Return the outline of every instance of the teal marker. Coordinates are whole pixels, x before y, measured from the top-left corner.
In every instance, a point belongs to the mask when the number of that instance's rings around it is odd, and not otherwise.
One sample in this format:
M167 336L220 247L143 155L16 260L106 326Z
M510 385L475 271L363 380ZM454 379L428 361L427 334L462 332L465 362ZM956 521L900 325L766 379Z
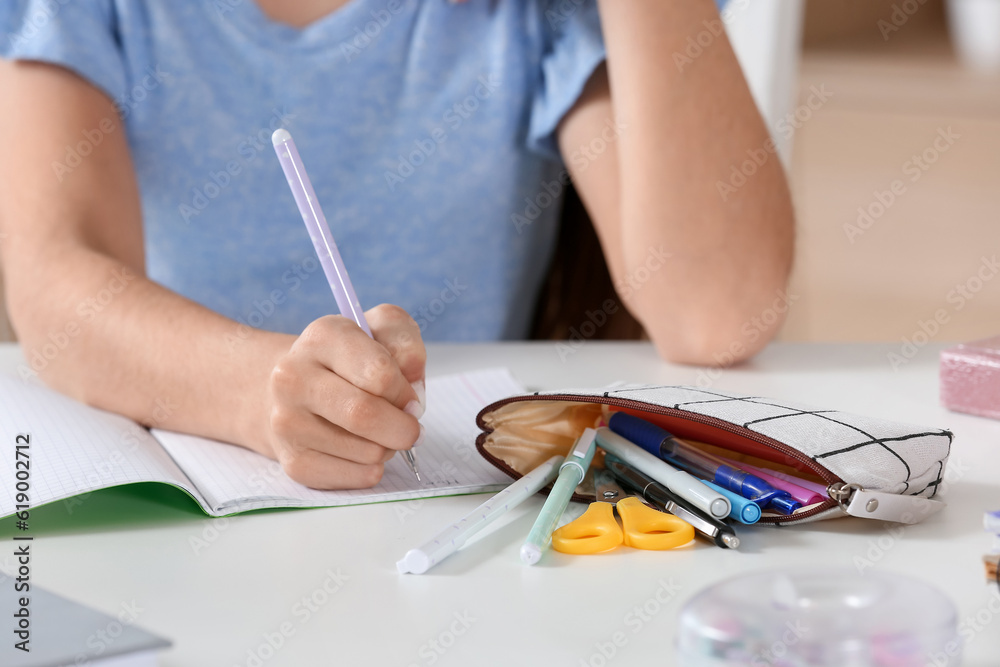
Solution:
M727 497L731 503L731 510L728 516L732 519L744 524L750 525L758 522L762 515L762 511L757 503L731 491L727 490L712 482L703 479L703 483Z
M543 552L551 544L551 535L568 504L576 488L583 479L593 459L596 448L596 431L588 427L576 442L560 467L559 475L552 488L527 538L520 551L521 560L526 564L533 565L539 561Z

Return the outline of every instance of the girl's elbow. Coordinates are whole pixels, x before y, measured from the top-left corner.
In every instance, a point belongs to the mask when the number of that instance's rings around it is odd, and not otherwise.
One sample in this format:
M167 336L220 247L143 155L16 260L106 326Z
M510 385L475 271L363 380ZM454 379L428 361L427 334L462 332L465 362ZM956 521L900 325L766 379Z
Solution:
M733 309L727 316L720 317L713 313L679 318L681 325L646 326L660 357L671 363L701 366L728 367L745 361L756 355L776 336L784 321L788 309L787 296L782 293L774 303L752 315L739 316Z

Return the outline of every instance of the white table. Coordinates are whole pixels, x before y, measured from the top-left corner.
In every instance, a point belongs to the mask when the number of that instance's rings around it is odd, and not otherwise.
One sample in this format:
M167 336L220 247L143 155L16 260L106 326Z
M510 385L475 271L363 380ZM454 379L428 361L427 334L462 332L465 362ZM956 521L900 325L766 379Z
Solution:
M777 344L745 367L713 373L715 388L794 399L807 403L953 429L956 435L945 493L949 505L943 512L892 537L883 523L850 518L782 529L763 526L740 530L742 547L735 553L706 545L669 554L623 549L602 556L572 557L551 553L538 567L524 567L518 559L519 546L542 502L533 498L470 547L423 576L398 576L393 564L405 552L484 500L479 496L304 511L279 511L216 521L172 505L138 502L110 513L81 508L77 525L36 533L32 576L38 584L113 614L133 600L142 610L138 623L176 642L161 662L165 666L460 665L502 664L603 665L673 665L673 636L678 610L696 591L727 576L760 568L801 564L853 568L855 556L875 558L875 569L908 574L938 585L954 599L962 617L990 618L966 645L966 665L1000 665L1000 620L993 620L980 560L990 543L981 526L983 511L1000 507L1000 422L946 412L937 402L937 347L924 348L912 362L894 373L885 356L899 346ZM429 374L434 375L504 364L529 388L596 386L616 380L693 384L705 370L662 364L648 344L589 342L562 360L552 343L532 343L430 347ZM0 346L0 370L12 371L20 359L16 346ZM202 538L210 545L196 553L191 538ZM314 612L301 605L303 598L315 599ZM680 588L665 602L672 584Z

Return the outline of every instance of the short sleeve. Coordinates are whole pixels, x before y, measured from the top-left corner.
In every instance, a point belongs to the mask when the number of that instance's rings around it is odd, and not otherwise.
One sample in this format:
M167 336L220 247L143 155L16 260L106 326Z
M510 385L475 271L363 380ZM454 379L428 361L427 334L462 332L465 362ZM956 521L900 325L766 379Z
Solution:
M126 78L121 48L116 35L114 7L111 0L0 0L0 57L10 60L33 60L59 65L77 73L102 90L113 100L119 100L125 96Z
M540 84L533 99L527 140L528 148L557 160L561 160L555 135L557 127L579 98L589 78L606 57L605 49L596 0L583 0L579 2L567 2L563 0L542 0L541 5L543 29L547 37L546 48L542 58Z

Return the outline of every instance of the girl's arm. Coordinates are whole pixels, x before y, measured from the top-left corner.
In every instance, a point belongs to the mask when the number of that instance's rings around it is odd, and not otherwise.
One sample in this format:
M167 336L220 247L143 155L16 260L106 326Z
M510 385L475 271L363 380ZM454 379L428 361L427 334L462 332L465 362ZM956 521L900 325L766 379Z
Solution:
M424 378L424 350L416 324L400 308L380 307L369 311L369 323L379 342L371 340L352 322L340 317L321 318L298 337L247 329L150 281L145 274L140 198L123 127L113 104L106 96L70 72L50 65L0 61L0 146L0 251L10 313L28 363L49 385L92 405L126 415L142 423L237 443L278 459L293 479L320 488L366 487L376 483L393 451L410 447L418 437L416 392L410 383ZM67 149L88 141L93 150L68 172L52 167L66 161Z
M713 0L598 0L609 61L593 75L582 97L560 125L559 142L564 159L595 224L618 294L646 329L663 358L686 363L725 365L747 358L764 346L775 334L790 301L784 291L792 262L794 226L792 206L783 170L722 27ZM768 156L741 188L721 193L718 184L760 148ZM684 54L690 38L706 30L710 24L720 32L696 59L675 61L675 54Z

